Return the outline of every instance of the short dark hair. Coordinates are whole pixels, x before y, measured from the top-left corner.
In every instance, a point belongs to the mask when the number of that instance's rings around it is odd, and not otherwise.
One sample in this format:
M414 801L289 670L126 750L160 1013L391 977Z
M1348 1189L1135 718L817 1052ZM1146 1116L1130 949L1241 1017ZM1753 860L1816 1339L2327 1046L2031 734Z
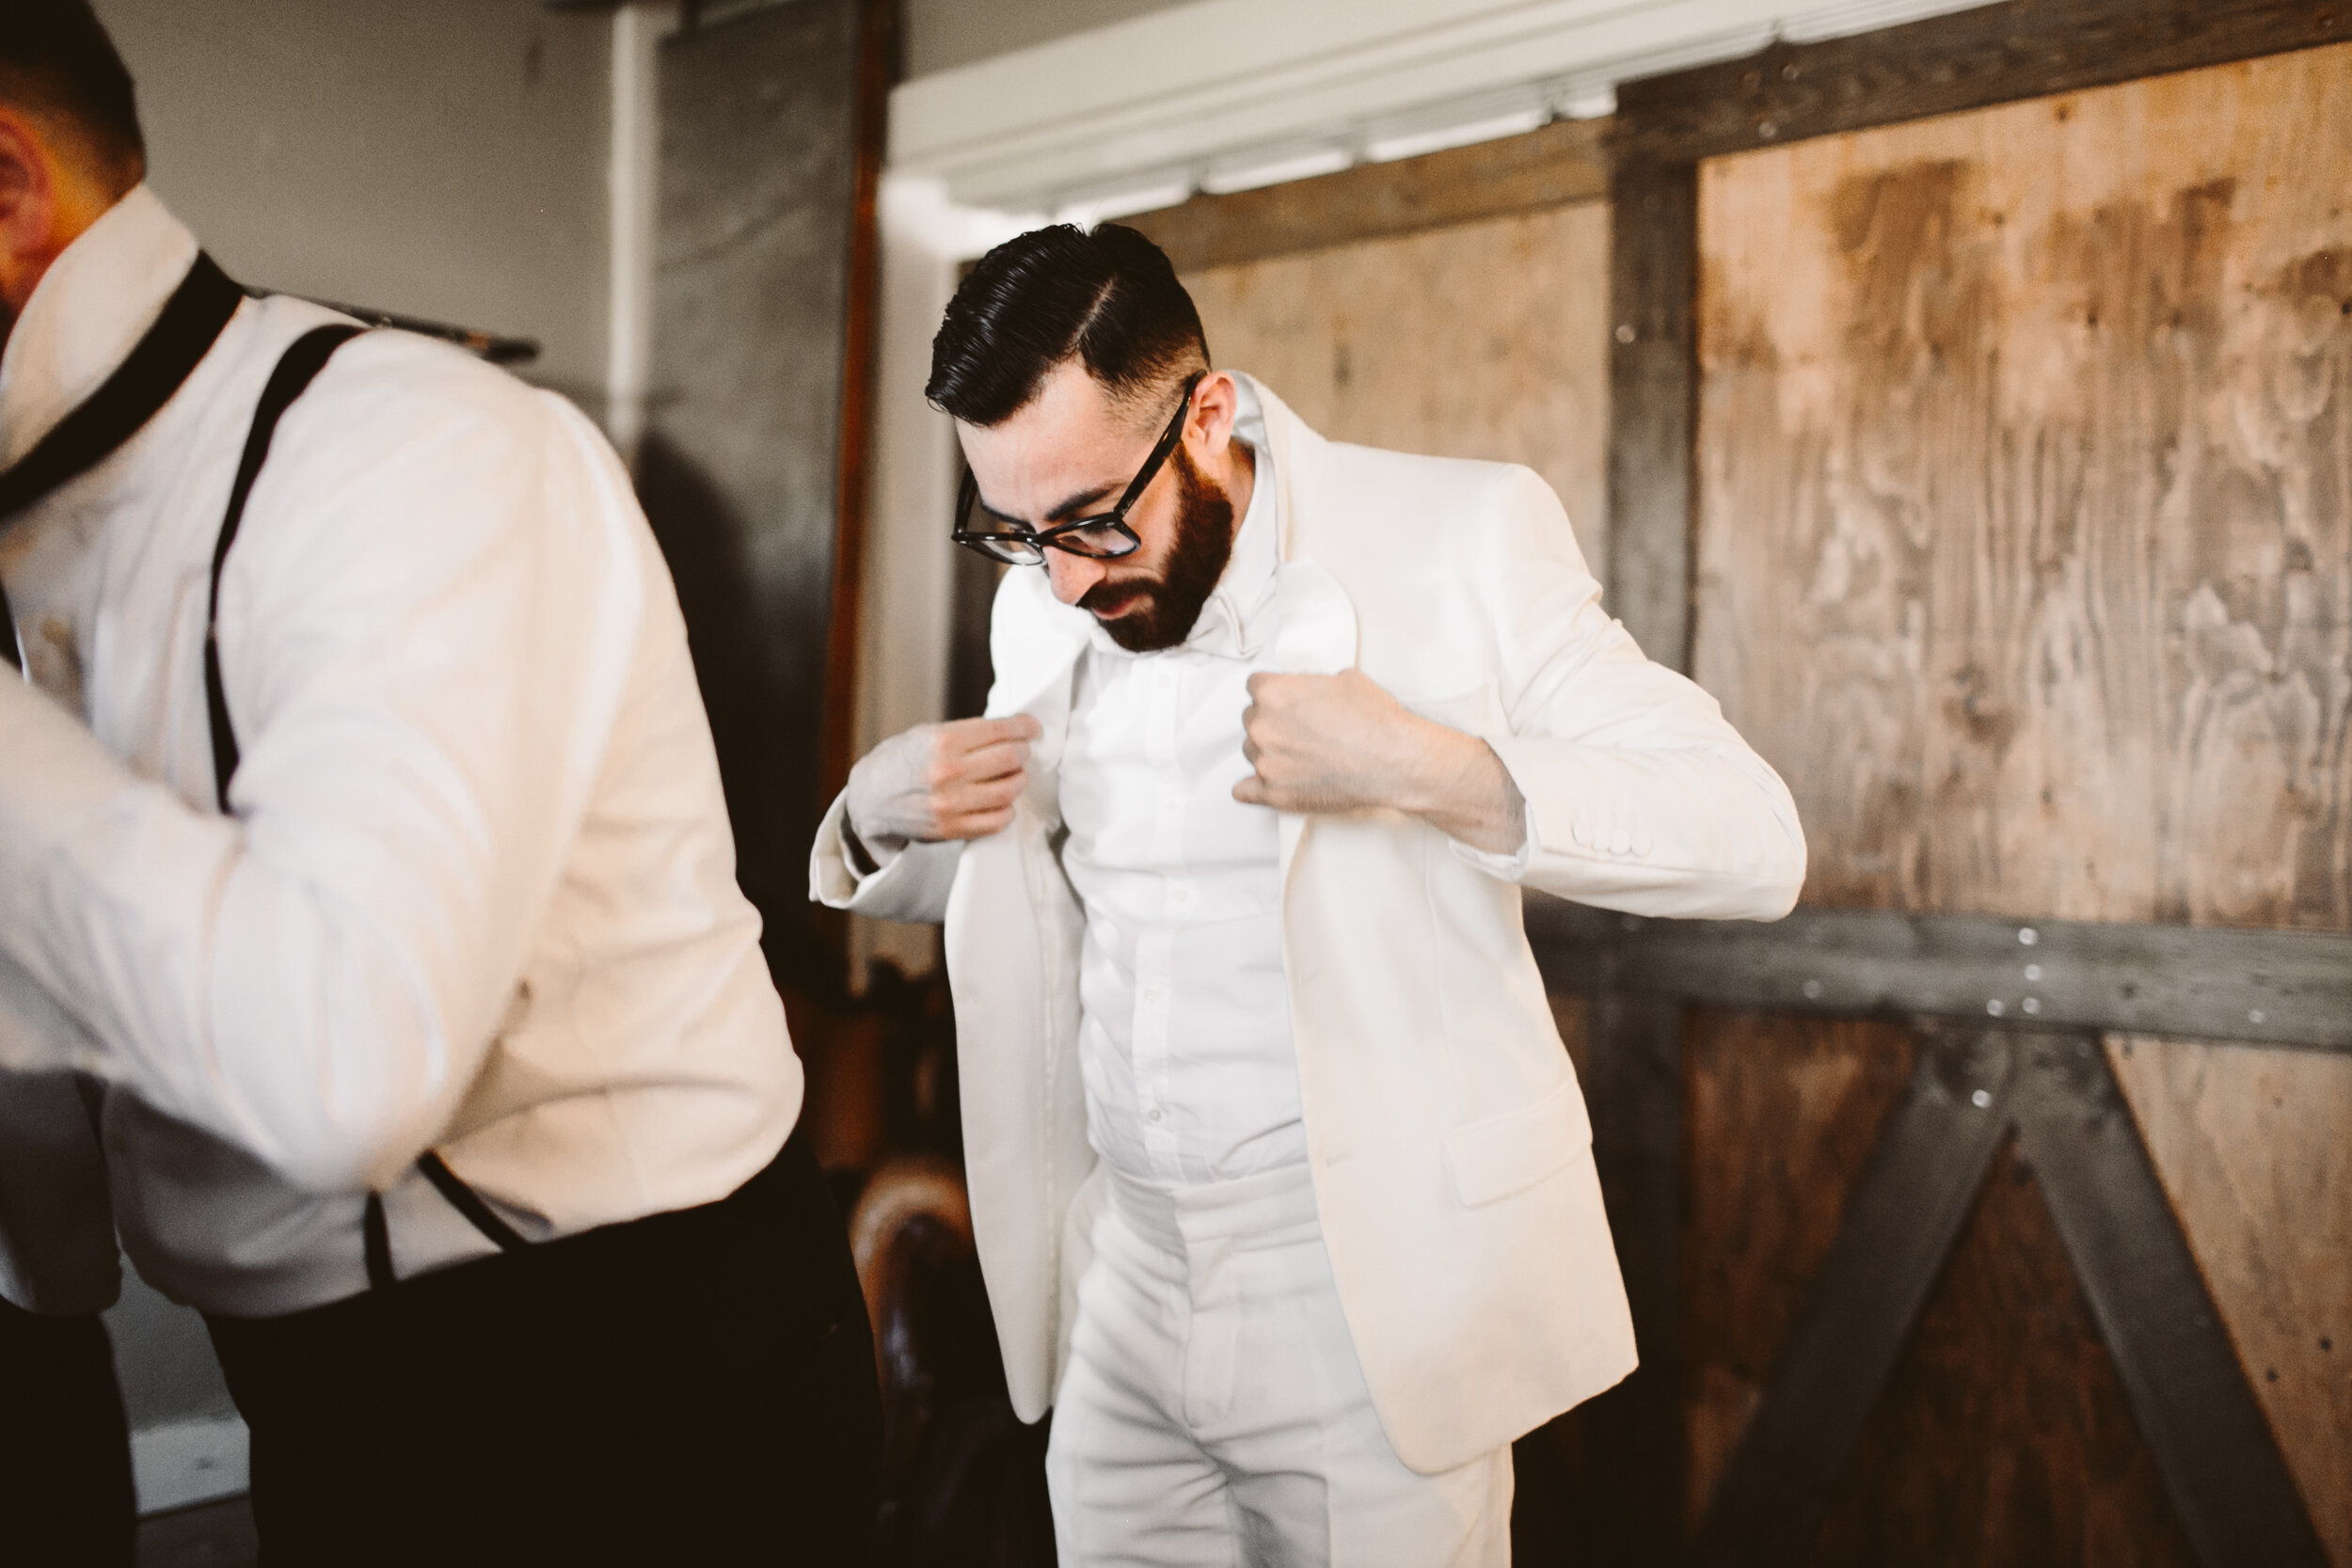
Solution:
M123 177L134 177L144 162L145 150L132 77L87 0L8 0L0 6L0 100L68 119Z
M1142 401L1168 380L1208 365L1208 351L1198 310L1165 253L1141 232L1106 222L1087 232L1066 223L1025 232L990 250L958 288L935 339L927 396L933 405L971 425L994 426L1026 404L1051 370L1075 356L1116 400Z

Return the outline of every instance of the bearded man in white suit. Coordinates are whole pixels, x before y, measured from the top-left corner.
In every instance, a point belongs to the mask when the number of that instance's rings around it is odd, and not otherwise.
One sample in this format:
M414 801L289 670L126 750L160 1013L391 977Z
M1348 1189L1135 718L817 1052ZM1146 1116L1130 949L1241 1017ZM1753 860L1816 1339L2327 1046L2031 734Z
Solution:
M946 922L975 1228L1015 1407L1026 1420L1055 1407L1047 1471L1065 1564L1342 1564L1349 1568L1507 1562L1511 1440L1626 1376L1635 1345L1597 1180L1585 1108L1521 926L1520 886L1639 915L1774 919L1792 907L1804 873L1804 838L1788 790L1695 685L1649 660L1605 610L1555 495L1524 467L1398 454L1326 441L1250 377L1212 369L1197 312L1163 254L1131 229L1037 230L992 251L961 286L935 341L930 400L954 417L968 466L954 537L1011 564L994 603L988 717L907 731L863 759L817 838L811 891L822 902L886 919Z

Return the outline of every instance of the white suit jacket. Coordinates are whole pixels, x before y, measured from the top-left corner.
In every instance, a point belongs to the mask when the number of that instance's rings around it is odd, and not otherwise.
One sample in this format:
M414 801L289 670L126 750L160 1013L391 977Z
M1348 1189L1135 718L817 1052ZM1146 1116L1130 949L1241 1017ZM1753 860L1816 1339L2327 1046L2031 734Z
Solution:
M1635 1363L1633 1334L1595 1173L1586 1110L1523 930L1519 889L1475 864L1419 817L1375 811L1281 819L1284 957L1312 1180L1333 1274L1368 1386L1394 1450L1413 1469L1436 1473L1489 1451L1625 1377ZM1647 660L1609 615L1552 491L1525 467L1407 455L1325 441L1261 386L1279 506L1277 664L1287 672L1335 673L1355 666L1420 714L1487 738L1527 800L1532 844L1523 880L1560 896L1645 915L1771 919L1788 912L1804 879L1804 841L1788 790L1694 684ZM1014 569L994 601L991 714L1032 713L1044 726L1013 825L972 844L915 845L862 880L845 861L837 800L813 850L812 894L826 903L887 919L946 922L946 957L958 1016L965 1149L976 1236L1017 1412L1034 1421L1049 1404L1066 1353L1076 1283L1100 1196L1078 1067L1078 959L1085 917L1058 862L1057 766L1089 616L1053 599L1043 572Z

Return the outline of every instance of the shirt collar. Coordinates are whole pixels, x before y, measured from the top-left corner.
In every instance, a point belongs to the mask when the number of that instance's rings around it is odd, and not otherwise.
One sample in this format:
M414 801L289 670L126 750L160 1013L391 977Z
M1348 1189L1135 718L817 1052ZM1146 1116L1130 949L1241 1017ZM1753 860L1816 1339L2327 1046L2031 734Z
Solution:
M1263 409L1249 380L1236 375L1237 405L1233 436L1252 448L1254 466L1250 500L1235 534L1226 568L1182 646L1191 651L1235 658L1253 657L1263 639L1278 562L1277 488ZM1099 649L1123 652L1090 616L1091 641Z
M106 211L51 263L11 332L0 362L0 467L14 464L105 380L153 324L199 253L195 238L142 183Z

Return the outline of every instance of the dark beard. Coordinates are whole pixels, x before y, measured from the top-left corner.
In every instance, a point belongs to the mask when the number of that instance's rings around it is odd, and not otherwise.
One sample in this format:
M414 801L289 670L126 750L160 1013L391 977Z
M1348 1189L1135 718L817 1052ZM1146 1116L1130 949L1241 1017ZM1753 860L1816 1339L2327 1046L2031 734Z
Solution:
M1234 528L1232 499L1201 474L1181 444L1169 454L1179 485L1175 539L1157 580L1100 581L1076 602L1094 614L1104 632L1122 648L1136 654L1176 647L1188 636L1230 560ZM1138 602L1140 607L1114 619L1103 619L1103 610Z

